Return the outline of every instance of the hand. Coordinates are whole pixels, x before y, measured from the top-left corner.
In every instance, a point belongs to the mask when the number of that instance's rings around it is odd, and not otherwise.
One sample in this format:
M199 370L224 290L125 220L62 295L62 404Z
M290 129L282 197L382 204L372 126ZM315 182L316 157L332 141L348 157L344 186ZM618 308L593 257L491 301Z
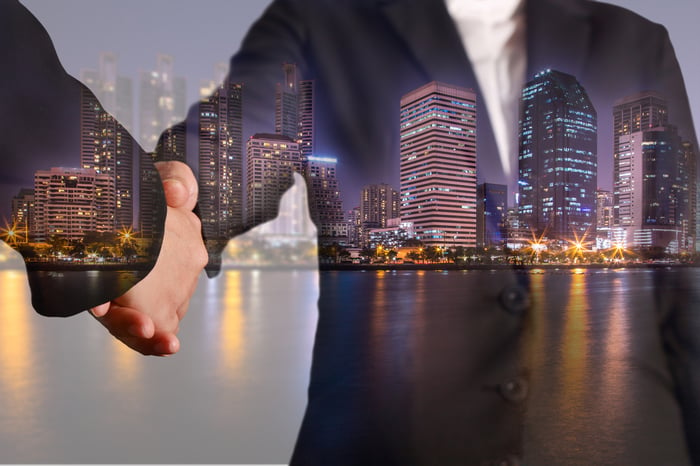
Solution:
M161 176L168 206L162 247L155 265L149 274L121 297L91 309L91 313L108 329L111 334L131 348L143 354L164 356L176 353L180 346L177 336L180 321L187 311L189 300L195 290L199 274L206 264L208 257L202 240L200 220L192 211L197 201L197 182L188 166L179 162L158 162L156 166Z

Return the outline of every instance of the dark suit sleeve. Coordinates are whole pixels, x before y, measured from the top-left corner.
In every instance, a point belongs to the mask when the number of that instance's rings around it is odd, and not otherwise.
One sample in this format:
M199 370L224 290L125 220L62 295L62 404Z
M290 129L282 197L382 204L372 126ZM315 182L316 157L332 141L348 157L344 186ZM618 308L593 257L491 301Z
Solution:
M670 372L673 378L675 395L680 405L689 454L693 464L700 464L700 283L698 283L696 269L682 269L674 272L661 270L656 276L655 290L659 312L660 334ZM697 215L696 191L697 187L698 146L683 77L666 29L659 26L660 43L657 58L659 78L669 102L669 120L678 126L680 134L692 145L691 150L692 163L688 167L692 172L693 185L691 200L693 205L692 212ZM695 222L695 216L690 217Z
M116 200L116 181L109 174L96 179L95 173L76 175L81 168L81 103L89 102L103 118L110 118L90 91L66 73L61 65L48 33L34 16L16 0L0 0L0 159L4 162L0 174L0 211L5 221L3 240L23 254L26 263L34 308L41 314L52 316L69 316L122 295L150 271L159 252L165 215L164 199L160 180L156 178L151 182L154 210L144 214L151 218L152 234L129 245L141 254L139 260L126 252L125 243L118 236L118 231L129 226L110 222L111 206ZM75 231L92 232L101 237L99 253L120 258L107 265L86 262L87 249L86 237L78 237ZM12 213L11 201L21 189L35 196L30 211L21 221ZM49 172L58 167L63 174L56 174L55 184L46 184L38 195L35 176L38 171ZM126 162L133 162L133 154L127 149L135 147L130 135L112 118L112 128L123 136ZM72 221L81 222L80 230L76 227L66 228ZM10 229L18 231L20 236L8 235ZM77 192L81 193L60 198L61 194ZM104 221L98 225L95 220L99 215ZM104 201L105 192L112 200ZM139 178L135 169L132 177Z
M266 198L262 211L243 213L249 195L244 183L249 169L246 156L248 139L258 133L275 134L275 99L277 84L283 81L283 64L295 64L299 80L310 75L305 46L307 39L303 17L303 6L299 0L277 0L270 5L261 17L254 23L242 42L240 50L231 58L228 77L216 93L190 108L186 121L162 134L156 151L158 159L183 159L172 150L172 135L186 133L188 138L196 137L199 148L198 160L188 154L190 163L195 162L198 168L200 198L196 211L202 221L202 231L210 259L206 269L209 276L217 275L221 265L221 253L228 240L278 216L280 196L295 183L289 173L272 171L265 172ZM224 112L234 112L239 104L241 114L229 118L227 135L218 133L223 126L206 128L199 116L213 110L223 118ZM219 143L226 136L239 148L240 153ZM226 192L219 180L232 179L231 188L234 192ZM233 206L229 213L235 219L227 218L222 206ZM234 130L237 118L242 118L242 129ZM216 163L211 161L211 151L218 151ZM226 108L218 107L224 96ZM238 196L239 201L225 200ZM225 151L231 151L226 158Z

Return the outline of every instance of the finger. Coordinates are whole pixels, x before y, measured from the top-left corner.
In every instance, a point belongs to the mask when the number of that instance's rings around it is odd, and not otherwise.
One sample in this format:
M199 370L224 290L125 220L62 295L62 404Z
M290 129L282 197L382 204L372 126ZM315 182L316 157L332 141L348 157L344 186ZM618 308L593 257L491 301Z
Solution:
M168 161L164 162L157 162L155 165L158 170L163 183L166 199L168 206L176 208L182 208L191 211L196 206L198 192L196 179L190 168L184 163L177 161Z
M178 339L173 333L167 332L157 332L150 338L140 338L128 336L124 337L117 337L121 342L133 350L147 356L169 356L178 352L180 348L180 343Z
M108 302L94 307L89 310L93 316L97 317L101 317L105 315L106 315L109 310L111 302Z
M180 348L180 341L174 333L170 332L157 332L149 341L153 343L153 354L156 355L165 356L174 354L178 352Z
M97 318L107 329L112 335L118 338L137 338L148 339L154 336L155 331L155 327L151 317L139 311L134 309L113 304L110 308L109 312L103 316Z

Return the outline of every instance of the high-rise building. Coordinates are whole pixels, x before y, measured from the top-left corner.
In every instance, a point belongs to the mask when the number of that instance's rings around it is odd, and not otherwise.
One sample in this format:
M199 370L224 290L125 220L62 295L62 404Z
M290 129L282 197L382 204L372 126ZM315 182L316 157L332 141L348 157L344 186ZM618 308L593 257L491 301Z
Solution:
M360 207L355 207L347 212L346 221L348 225L347 229L348 233L348 244L355 246L360 246L361 218Z
M302 167L302 162L298 143L286 136L275 134L258 133L252 136L247 142L246 148L247 156L246 167L246 227L253 227L274 218L278 212L280 198L294 183L293 172L301 173Z
M314 136L314 96L315 82L312 80L303 80L298 82L298 119L297 117L298 127L297 140L300 145L301 157L305 160L314 155L314 149L315 145Z
M362 189L360 201L360 213L361 223L372 224L374 228L386 228L389 220L400 216L400 195L398 191L388 184L372 184L366 186Z
M428 245L476 247L476 187L477 183L476 166L476 94L470 90L437 82L431 82L403 96L400 103L400 195L401 199L400 220L413 223L416 238Z
M46 241L55 236L72 241L81 241L87 232L115 232L112 205L115 189L114 178L105 174L100 174L92 169L62 168L35 171L34 182L35 210L33 236L37 241Z
M297 140L299 131L298 124L298 87L297 68L295 64L285 63L282 67L284 76L284 80L277 84L275 96L275 133L286 136L293 140Z
M599 233L602 231L609 231L614 225L614 197L612 192L606 190L598 189L596 192L596 229Z
M574 76L552 70L547 70L537 74L523 89L521 99L521 116L519 124L519 185L520 191L518 211L522 225L538 236L544 235L552 239L567 240L580 239L588 234L591 238L595 236L597 174L597 114L585 90Z
M11 218L13 227L20 232L24 232L20 236L24 242L31 240L30 232L35 232L34 218L35 216L35 201L34 190L30 188L22 188L12 200L12 209Z
M159 176L153 165L156 156L162 160L186 160L186 126L178 123L185 119L186 111L186 79L174 76L174 61L171 56L160 54L157 58L156 68L150 71L141 72L139 90L139 139L142 149L138 153L139 169L139 231L145 237L149 237L156 233L155 214L161 207L157 205Z
M596 247L599 249L607 249L618 243L619 232L614 227L614 197L612 191L598 189L596 193Z
M490 183L485 183L477 185L477 210L478 214L477 221L477 247L500 247L505 244L507 237L507 227L506 223L507 211L507 202L508 194L506 185Z
M613 168L614 186L614 226L624 228L628 228L638 222L641 206L641 192L639 188L642 166L634 160L633 153L641 154L641 149L639 137L633 138L632 134L668 124L668 111L665 99L656 92L647 91L622 98L615 102L613 109L613 150L614 164Z
M100 91L100 95L95 95L88 89L82 88L81 93L80 120L80 167L87 169L93 169L99 174L103 174L113 178L115 187L113 192L114 198L110 200L114 225L112 230L133 225L133 197L134 185L133 169L134 145L132 136L116 117L105 108L102 101L111 102L110 105L128 121L131 120L131 96L130 81L116 76L116 58L111 54L101 54L100 71L83 71L83 79L93 87ZM120 81L129 83L120 85Z
M229 66L228 63L221 62L214 65L213 78L214 79L201 81L199 94L200 100L204 100L211 96L215 92L217 91L227 78L228 70Z
M693 251L696 235L696 175L695 150L691 143L684 140L675 127L669 124L667 103L663 96L652 90L619 99L613 107L614 195L614 225L620 232L620 240L630 247L663 247L669 252Z
M620 228L624 233L625 245L637 247L664 247L669 253L694 250L695 233L694 224L694 194L693 189L695 168L693 149L683 142L675 127L671 126L662 126L631 133L618 138L619 157L621 161L619 175L630 188L630 192L620 198L627 202L620 206Z
M147 152L153 151L160 138L161 134L167 129L174 126L186 117L186 82L184 78L174 76L174 61L171 56L160 54L157 58L156 68L151 71L141 72L140 81L139 112L140 122L139 139L142 146ZM185 146L184 141L178 141L177 148L178 154L183 156L184 161Z
M359 211L360 218L359 223L359 239L361 244L366 244L368 240L368 234L370 230L387 228L389 220L400 216L400 193L390 185L386 184L372 184L364 186L361 193Z
M87 86L100 101L102 108L114 117L128 131L133 134L133 119L134 115L133 106L134 101L132 79L118 74L118 56L111 52L102 52L100 56L98 69L87 69L81 71L81 82Z
M338 230L347 228L338 225L345 223L336 170L338 160L334 157L323 157L310 155L304 159L301 150L303 144L299 144L305 178L310 196L309 205L311 218L316 223L319 235L319 243L336 242Z
M243 230L243 161L242 120L243 116L242 85L225 80L213 94L199 101L199 206L203 234L206 239L228 239Z

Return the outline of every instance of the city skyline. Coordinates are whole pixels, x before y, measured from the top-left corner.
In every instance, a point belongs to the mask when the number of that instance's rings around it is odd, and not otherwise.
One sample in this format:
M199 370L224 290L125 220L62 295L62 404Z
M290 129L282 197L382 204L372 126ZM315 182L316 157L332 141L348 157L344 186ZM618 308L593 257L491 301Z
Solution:
M357 188L346 186L341 160L336 157L315 155L314 104L314 80L302 80L294 63L280 63L281 79L274 96L274 110L275 133L290 135L290 140L299 145L300 172L312 189L309 200L312 217L319 220L321 243L349 243L349 232L352 228L345 217L343 205L353 206L360 203L347 194ZM225 85L200 102L200 107L211 105L210 136L220 130L224 137L210 148L209 158L204 157L207 138L203 136L202 112L199 113L198 163L202 200L209 198L211 206L204 202L203 212L210 211L210 217L203 216L206 235L221 239L230 237L243 230L244 205L253 203L243 200L245 177L243 173L243 92L244 84L237 84L235 101L237 110L228 118L221 90L232 85L224 80ZM130 96L139 102L142 137L162 123L153 123L157 118L176 121L177 109L184 110L183 90L185 81L174 76L172 56L158 55L156 69L141 75L140 96L135 99L128 79L119 74L117 60L112 53L100 53L98 70L84 70L83 78L102 91L101 99L114 102L116 95ZM120 146L123 153L134 152L128 149L129 136L114 118L101 111L101 103L83 92L81 108L81 167L95 169L98 173L122 170L125 174L134 158L118 154ZM427 230L412 220L410 214L400 219L411 224L416 238L430 242L429 236L438 243L457 245L459 232L473 237L463 245L476 246L477 221L476 186L479 170L479 149L474 139L474 161L465 172L474 176L467 186L473 193L463 197L462 209L470 212L470 220L455 225L464 231L450 233L444 224ZM585 222L572 222L561 217L562 229L571 230L575 223L576 236L583 236L595 223L595 194L598 189L595 154L596 140L593 136L586 151L594 158L583 163L588 169L569 168L565 170L585 174L587 185L581 189L581 199L572 198L580 212L580 200L585 200ZM172 159L186 160L191 147L187 147L185 126L169 127L160 138L161 149ZM121 216L115 214L115 232L119 225L125 226L124 218L134 198L128 187L133 188L133 180L116 174L115 205L124 207ZM688 214L683 214L683 244L693 242L695 228L687 225L695 222L695 206L688 198L696 192L696 186L685 189ZM589 100L585 108L593 117L578 110L570 114L582 116L578 124L582 128L589 127L596 134L595 120L596 112ZM138 154L141 185L155 181L155 173L148 174L142 167L151 155L142 151ZM200 92L211 91L213 83L224 74L225 65L217 65L214 80L201 82ZM140 189L140 212L153 211L152 196ZM527 193L523 190L528 174L521 170L519 180L521 191L521 207L527 200ZM87 142L99 143L96 133L108 136L109 144L102 144L102 150L94 149ZM230 165L205 173L217 156ZM136 229L148 235L153 230L140 218ZM119 107L126 119L132 104L123 101ZM229 193L224 196L207 192L207 187ZM449 193L450 187L440 186L433 190ZM537 74L533 79L554 73L548 70ZM531 229L521 212L521 224ZM525 86L524 96L533 85L531 81ZM534 227L538 234L544 233L546 228ZM527 105L523 105L523 118L527 118ZM96 123L84 131L88 120ZM617 135L612 145L616 148L619 143ZM473 94L475 109L478 96L470 90ZM493 184L489 179L480 184ZM441 195L446 199L451 199L450 195ZM154 133L147 138L156 139Z

